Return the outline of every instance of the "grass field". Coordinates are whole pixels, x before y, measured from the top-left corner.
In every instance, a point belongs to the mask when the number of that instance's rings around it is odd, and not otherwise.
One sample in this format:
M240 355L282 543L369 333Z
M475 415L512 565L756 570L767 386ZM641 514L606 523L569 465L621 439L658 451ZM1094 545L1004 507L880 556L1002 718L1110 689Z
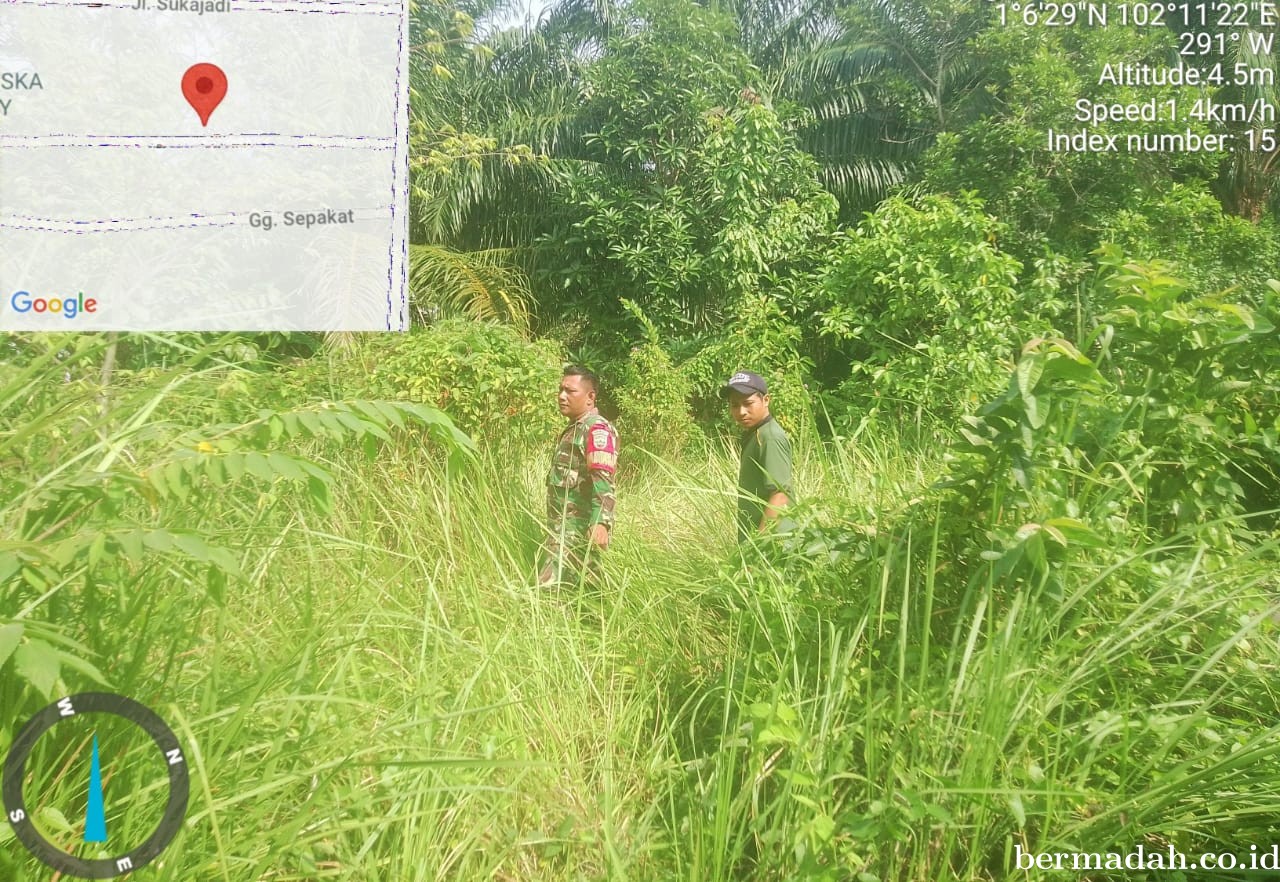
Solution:
M6 376L0 630L0 744L48 700L103 685L155 707L186 743L193 784L186 824L170 849L136 878L222 880L848 880L1004 879L1014 875L1014 846L1027 851L1166 849L1243 853L1280 841L1275 545L1266 539L1217 554L1187 535L1146 542L1116 531L1107 547L1076 548L1054 565L1052 581L1003 577L997 563L972 553L982 525L962 519L934 486L947 469L942 441L899 439L889 424L872 423L853 441L797 440L805 542L790 554L739 559L732 544L733 455L713 444L676 462L631 452L619 489L619 522L603 585L542 591L532 584L545 451L482 444L470 458L448 457L452 443L378 411L309 409L320 422L260 418L253 398L219 398L228 370L158 372L122 379L110 404L52 360ZM84 745L85 729L43 745L26 792L48 837L82 854ZM111 842L141 840L154 824L157 781L103 755ZM23 849L0 827L0 873L17 881L55 878ZM1260 878L1192 872L1147 878ZM1030 878L1080 878L1080 874L1032 871ZM1124 870L1089 878L1142 878Z

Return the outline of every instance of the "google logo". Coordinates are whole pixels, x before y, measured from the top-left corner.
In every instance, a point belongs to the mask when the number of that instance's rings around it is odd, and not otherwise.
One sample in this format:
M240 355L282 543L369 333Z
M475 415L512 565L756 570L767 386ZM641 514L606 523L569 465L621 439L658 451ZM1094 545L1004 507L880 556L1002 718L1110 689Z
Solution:
M73 319L81 313L96 313L98 305L97 299L85 297L84 292L79 292L75 297L57 298L33 298L28 291L17 291L12 295L10 304L14 311L20 313L34 312L38 314L47 312L52 314L61 313L66 319Z

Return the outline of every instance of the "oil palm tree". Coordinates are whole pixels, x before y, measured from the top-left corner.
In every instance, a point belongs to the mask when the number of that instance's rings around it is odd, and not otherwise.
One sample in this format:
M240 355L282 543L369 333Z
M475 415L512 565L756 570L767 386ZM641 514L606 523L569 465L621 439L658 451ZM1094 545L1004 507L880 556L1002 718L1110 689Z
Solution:
M738 23L744 48L764 75L769 93L800 108L802 146L820 162L824 184L840 198L847 215L868 206L910 175L913 165L937 134L970 119L983 109L982 71L971 44L986 22L986 4L977 0L711 0L732 12Z
M527 328L531 298L526 276L516 267L508 250L469 246L462 234L471 206L494 189L492 170L496 165L518 165L533 158L529 147L504 142L485 129L488 121L468 97L478 83L484 83L494 54L477 34L475 22L502 10L501 0L462 0L454 6L415 2L411 7L410 136L411 202L410 288L417 320L429 321L438 316L462 313L481 319L502 319Z
M818 159L823 184L840 199L846 216L855 216L909 176L914 164L938 133L971 118L983 98L981 72L969 45L985 21L983 0L710 0L709 4L734 20L740 44L759 72L759 87L789 115L805 150ZM434 130L456 145L458 131L479 133L465 154L424 186L415 216L421 236L462 249L525 248L550 227L548 211L559 171L593 159L585 138L599 123L587 117L586 72L607 51L609 40L633 23L625 0L560 0L534 22L486 33L482 52L472 54L451 78L433 81L428 111L438 117Z
M1223 75L1230 81L1214 95L1214 103L1241 105L1250 109L1247 119L1231 119L1224 124L1232 133L1232 149L1221 163L1215 191L1225 210L1255 223L1261 220L1271 202L1277 174L1280 170L1280 142L1275 137L1275 108L1280 106L1280 90L1276 83L1280 67L1270 50L1272 44L1254 44L1257 37L1275 37L1280 28L1256 26L1240 34L1239 39L1226 42L1227 52L1222 60Z

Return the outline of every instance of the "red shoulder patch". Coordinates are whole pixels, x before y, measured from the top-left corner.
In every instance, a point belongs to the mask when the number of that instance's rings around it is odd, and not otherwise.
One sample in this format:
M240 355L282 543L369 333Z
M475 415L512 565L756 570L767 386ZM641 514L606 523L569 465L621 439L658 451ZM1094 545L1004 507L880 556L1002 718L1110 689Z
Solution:
M615 433L604 423L596 423L588 431L585 443L587 464L589 468L611 473L616 470L617 460L617 441Z

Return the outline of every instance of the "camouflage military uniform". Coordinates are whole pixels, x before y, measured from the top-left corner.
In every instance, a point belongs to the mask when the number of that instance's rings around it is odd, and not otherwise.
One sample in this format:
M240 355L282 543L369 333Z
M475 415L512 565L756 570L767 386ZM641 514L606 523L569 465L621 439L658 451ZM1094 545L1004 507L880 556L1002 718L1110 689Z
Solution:
M611 530L614 520L615 495L614 486L618 452L618 437L613 425L592 410L567 427L562 433L555 449L548 478L548 535L544 546L539 581L548 582L575 579L585 566L591 579L598 579L600 550L589 542L588 531L598 523Z

